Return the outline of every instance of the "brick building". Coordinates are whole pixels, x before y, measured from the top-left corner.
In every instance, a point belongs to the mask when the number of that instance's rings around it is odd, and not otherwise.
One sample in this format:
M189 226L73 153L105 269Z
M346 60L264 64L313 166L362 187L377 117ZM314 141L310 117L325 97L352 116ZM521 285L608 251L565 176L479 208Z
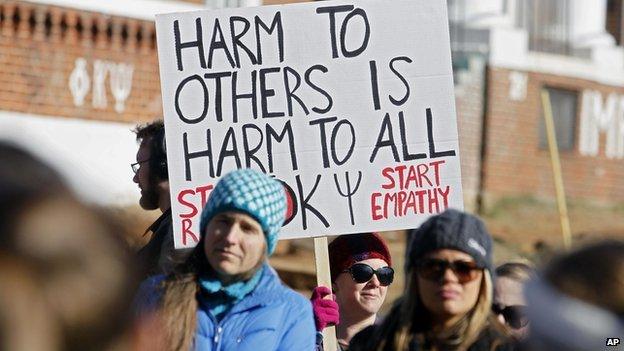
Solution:
M75 1L52 0L48 1L0 1L0 137L18 142L57 166L81 195L91 201L104 204L135 204L139 196L129 165L133 161L137 147L131 130L136 123L149 121L161 116L161 101L155 38L154 13L200 9L199 5L191 3L141 0L125 2L109 1Z
M456 95L466 208L492 208L499 200L527 197L542 199L554 199L555 191L545 131L540 93L542 89L548 90L552 104L566 194L571 200L603 204L617 204L624 201L624 184L621 180L624 173L624 99L624 52L621 46L621 1L566 0L557 2L532 0L522 1L491 0L478 2L461 0L448 1L456 86Z

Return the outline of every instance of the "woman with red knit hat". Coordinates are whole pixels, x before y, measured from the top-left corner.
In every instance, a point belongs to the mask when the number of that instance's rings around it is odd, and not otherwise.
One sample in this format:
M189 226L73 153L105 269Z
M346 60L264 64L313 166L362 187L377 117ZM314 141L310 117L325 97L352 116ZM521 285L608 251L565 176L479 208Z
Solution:
M352 337L367 326L374 324L377 318L377 314L385 299L388 286L392 283L394 275L390 253L386 244L378 233L364 233L339 236L329 244L329 256L332 285L335 301L323 299L332 292L328 287L320 286L313 290L312 302L318 334L317 339L317 350L323 350L321 331L328 325L336 325L337 340L341 351L347 350L348 345Z

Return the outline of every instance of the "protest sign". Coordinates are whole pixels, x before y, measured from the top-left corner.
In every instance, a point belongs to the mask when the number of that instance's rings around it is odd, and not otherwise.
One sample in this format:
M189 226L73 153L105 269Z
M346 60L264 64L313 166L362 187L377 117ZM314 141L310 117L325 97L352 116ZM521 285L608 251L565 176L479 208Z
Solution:
M253 168L274 176L283 182L288 198L288 216L280 238L308 237L371 231L395 230L415 227L431 214L440 212L449 207L463 208L446 2L442 0L367 1L329 1L300 4L158 15L156 20L170 184L176 248L196 245L201 210L217 180L229 171L238 168Z

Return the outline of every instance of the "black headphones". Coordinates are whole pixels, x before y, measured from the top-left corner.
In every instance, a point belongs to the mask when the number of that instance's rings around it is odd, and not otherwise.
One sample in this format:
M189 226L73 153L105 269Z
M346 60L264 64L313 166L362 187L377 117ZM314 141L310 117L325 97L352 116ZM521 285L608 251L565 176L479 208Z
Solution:
M166 146L165 131L163 126L150 140L151 144L150 169L157 178L163 180L168 180L168 170L167 159Z

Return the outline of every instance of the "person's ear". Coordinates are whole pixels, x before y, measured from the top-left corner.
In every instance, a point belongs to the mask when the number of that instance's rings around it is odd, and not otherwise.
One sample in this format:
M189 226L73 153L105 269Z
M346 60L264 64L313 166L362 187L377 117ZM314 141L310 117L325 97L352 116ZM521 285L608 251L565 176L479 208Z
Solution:
M162 179L158 181L160 187L164 190L169 191L170 187L169 180L164 180Z

